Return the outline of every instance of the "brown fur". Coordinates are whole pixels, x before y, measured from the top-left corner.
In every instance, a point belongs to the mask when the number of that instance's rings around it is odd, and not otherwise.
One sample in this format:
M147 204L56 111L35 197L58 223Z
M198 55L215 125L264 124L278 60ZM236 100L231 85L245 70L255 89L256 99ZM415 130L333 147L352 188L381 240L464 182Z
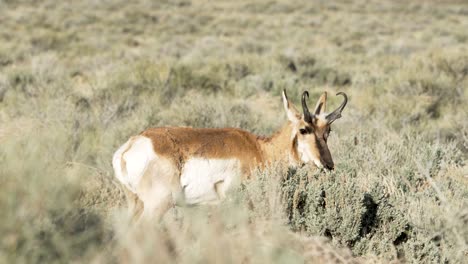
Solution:
M165 186L176 196L181 194L180 185L180 177L185 161L192 157L214 158L223 159L236 158L240 161L243 179L249 178L253 169L264 166L269 163L279 160L287 160L291 152L293 158L300 160L293 145L291 137L293 126L289 123L271 137L260 137L246 131L235 128L223 128L219 129L209 128L170 127L150 128L139 134L151 139L154 151L161 157L157 162L170 162L169 170L156 179L149 174L143 176L137 188L138 195L126 190L127 199L133 220L139 219L144 205L145 196L150 198L154 185ZM150 209L153 216L161 217L174 202L169 194L162 198L157 207ZM219 187L215 184L214 188L223 199L217 189Z
M203 128L173 127L151 128L142 132L141 135L151 139L155 152L171 160L181 170L185 161L192 157L214 158L221 159L235 158L239 159L243 173L247 178L250 174L250 171L256 167L265 165L266 163L279 159L287 158L287 151L293 139L290 139L291 129L290 125L287 125L272 137L266 138L257 136L249 132L236 128Z

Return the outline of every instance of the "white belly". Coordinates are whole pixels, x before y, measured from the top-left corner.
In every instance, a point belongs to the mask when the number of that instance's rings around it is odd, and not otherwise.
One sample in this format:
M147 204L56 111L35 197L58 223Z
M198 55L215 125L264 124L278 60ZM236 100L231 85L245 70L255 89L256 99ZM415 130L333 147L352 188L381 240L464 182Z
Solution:
M229 188L234 185L239 184L240 180L240 162L236 159L214 159L192 158L186 161L182 170L181 182L186 204L203 204L217 202L224 198L225 195Z

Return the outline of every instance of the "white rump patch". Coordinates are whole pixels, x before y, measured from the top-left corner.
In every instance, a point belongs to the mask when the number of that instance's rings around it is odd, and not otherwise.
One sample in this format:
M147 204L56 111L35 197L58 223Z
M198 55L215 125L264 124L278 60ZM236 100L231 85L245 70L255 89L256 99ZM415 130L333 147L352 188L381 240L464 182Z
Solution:
M215 159L191 158L185 162L182 172L181 179L181 184L187 204L203 204L216 202L224 198L227 191L233 184L238 184L240 181L240 162L236 159Z
M138 136L130 139L115 152L113 159L113 165L115 174L119 181L135 193L138 185L142 177L151 163L156 157L151 140L149 138L142 136Z

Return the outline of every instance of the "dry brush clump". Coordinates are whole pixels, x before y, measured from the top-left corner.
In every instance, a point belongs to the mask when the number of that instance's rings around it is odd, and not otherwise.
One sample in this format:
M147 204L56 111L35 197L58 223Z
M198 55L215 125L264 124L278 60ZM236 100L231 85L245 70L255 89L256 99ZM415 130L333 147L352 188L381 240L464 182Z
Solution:
M79 166L67 164L67 160L71 160L69 136L71 130L56 123L42 124L33 120L22 123L18 123L16 128L7 127L6 131L8 140L2 141L2 147L0 151L2 184L0 207L4 215L1 226L2 234L0 259L4 262L56 262L81 257L91 251L92 247L99 245L106 235L101 216L79 205L78 200L82 187L82 177L90 172L86 169Z
M328 174L319 173L311 174L306 170L292 171L284 180L283 189L286 200L289 223L293 229L312 234L320 234L330 238L334 243L350 247L355 254L376 254L385 259L418 262L439 262L462 261L466 256L466 233L462 227L466 221L467 207L465 198L467 194L463 177L448 177L451 173L462 174L462 153L455 148L453 144L442 145L430 143L422 145L417 137L411 136L399 142L384 136L383 145L374 140L362 146L353 146L353 155L343 159L352 159L336 171ZM365 135L372 138L377 135Z
M333 246L327 238L316 236L309 236L291 231L286 225L285 212L280 180L288 169L282 164L276 164L271 168L257 172L257 176L231 193L228 199L218 206L206 206L175 208L168 213L160 224L145 220L134 226L128 226L128 218L123 215L118 216L114 221L117 245L111 253L117 262L127 263L152 261L156 259L163 262L191 263L196 262L210 263L239 262L254 263L375 263L379 259L373 256L357 258L346 248ZM107 257L99 255L98 259Z

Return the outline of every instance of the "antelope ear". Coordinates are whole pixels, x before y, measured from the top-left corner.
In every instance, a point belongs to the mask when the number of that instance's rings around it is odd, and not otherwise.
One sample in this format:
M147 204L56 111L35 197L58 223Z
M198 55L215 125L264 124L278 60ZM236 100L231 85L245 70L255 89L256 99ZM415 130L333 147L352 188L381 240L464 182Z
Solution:
M326 110L326 104L327 96L327 92L324 92L321 96L317 102L314 112L315 115L319 115L325 112Z
M300 121L301 117L300 113L298 111L295 107L288 99L286 92L286 90L283 90L282 95L282 97L284 108L287 114L288 120L294 123L296 123Z

